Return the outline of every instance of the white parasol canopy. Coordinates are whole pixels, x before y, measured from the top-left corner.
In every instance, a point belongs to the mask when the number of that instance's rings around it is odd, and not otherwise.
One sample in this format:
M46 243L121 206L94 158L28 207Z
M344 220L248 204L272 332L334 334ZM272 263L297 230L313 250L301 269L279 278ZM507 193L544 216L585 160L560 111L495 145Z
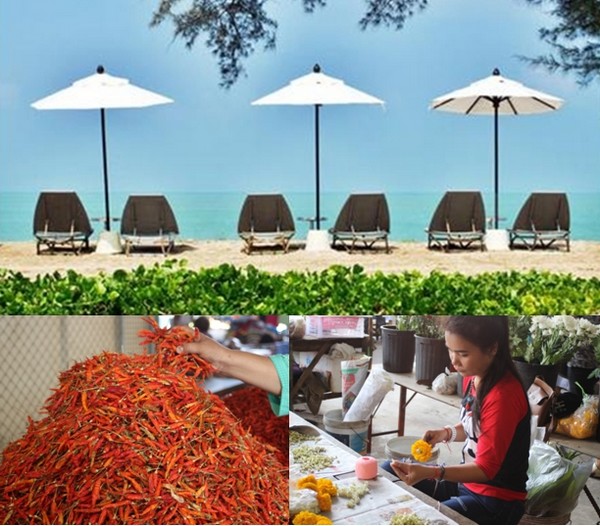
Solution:
M315 218L317 231L320 227L320 164L319 141L319 114L320 106L334 104L340 105L347 104L376 104L383 105L384 101L350 86L339 79L323 74L318 64L313 67L313 72L293 80L286 86L252 102L252 105L313 105L315 109L315 163L316 185L316 213Z
M101 124L103 157L105 204L105 229L110 231L110 217L105 122L104 109L127 108L139 108L163 104L172 103L172 99L142 88L133 85L126 79L105 74L103 66L98 66L96 73L76 81L70 86L54 93L33 103L32 107L39 110L80 110L101 109Z
M494 115L495 164L494 169L495 176L494 183L495 200L494 221L495 228L498 228L498 219L499 215L498 206L498 115L520 115L542 113L559 109L565 101L554 96L529 88L518 82L502 77L496 68L491 76L475 82L466 87L435 98L430 105L430 109L473 115Z

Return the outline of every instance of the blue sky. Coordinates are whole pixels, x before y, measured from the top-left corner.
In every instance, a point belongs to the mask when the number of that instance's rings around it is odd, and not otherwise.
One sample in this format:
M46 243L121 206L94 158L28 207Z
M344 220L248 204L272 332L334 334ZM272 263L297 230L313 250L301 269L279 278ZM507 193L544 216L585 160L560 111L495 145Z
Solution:
M173 38L171 25L149 28L150 17L159 0L0 0L0 191L39 191L45 189L102 190L102 175L99 116L97 111L36 111L29 104L95 71L97 64L103 64L107 72L175 99L175 104L135 110L110 110L107 115L110 190L123 192L222 191L265 192L314 191L313 110L308 107L254 107L249 103L308 72L317 61L325 72L386 101L385 109L369 106L329 106L321 112L321 157L322 191L441 191L449 188L493 191L492 117L456 115L427 109L432 98L487 76L498 66L503 75L566 100L562 110L548 114L500 119L500 192L555 190L574 192L600 191L600 108L597 83L581 89L573 78L532 68L516 57L549 51L538 38L537 29L549 23L548 15L520 0L434 0L428 9L408 20L403 31L381 28L361 31L357 24L365 5L360 1L337 1L311 15L303 13L300 0L280 0L269 7L279 24L276 51L257 51L245 64L248 74L228 90L220 88L217 65L200 40L192 51Z

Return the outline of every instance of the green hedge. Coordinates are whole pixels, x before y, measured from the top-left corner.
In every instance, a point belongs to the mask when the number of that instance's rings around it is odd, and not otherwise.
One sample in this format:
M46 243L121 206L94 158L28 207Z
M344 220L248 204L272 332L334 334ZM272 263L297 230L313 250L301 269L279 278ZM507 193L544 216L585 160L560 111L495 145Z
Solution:
M185 261L168 260L163 264L89 277L74 272L47 274L30 279L17 272L0 269L0 314L155 314L162 313L251 314L433 314L590 314L600 312L600 280L579 278L568 274L554 274L546 272L503 272L485 273L474 276L436 272L426 275L413 271L391 274L379 272L368 274L358 264L352 267L334 266L320 272L287 272L283 274L270 274L250 266L239 268L226 264L214 268L190 269Z

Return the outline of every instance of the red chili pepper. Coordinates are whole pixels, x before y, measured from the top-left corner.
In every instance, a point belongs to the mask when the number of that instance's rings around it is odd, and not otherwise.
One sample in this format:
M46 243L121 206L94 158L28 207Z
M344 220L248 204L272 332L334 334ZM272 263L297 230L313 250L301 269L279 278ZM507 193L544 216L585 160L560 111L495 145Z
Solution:
M272 410L266 392L255 387L242 387L225 396L223 400L232 413L241 420L242 426L249 428L250 432L264 443L269 444L277 448L276 455L283 464L287 466L289 461L288 449L289 445L289 416L277 417Z
M45 403L46 417L36 422L31 420L24 436L6 447L0 466L0 522L57 524L108 523L149 524L190 523L283 524L288 522L287 454L284 464L276 458L275 450L254 432L252 436L220 399L200 388L194 377L210 374L212 368L197 357L176 354L176 346L192 337L185 331L160 329L152 322L152 330L141 334L146 342L155 344L156 354L126 355L103 353L77 364L59 375L59 385Z

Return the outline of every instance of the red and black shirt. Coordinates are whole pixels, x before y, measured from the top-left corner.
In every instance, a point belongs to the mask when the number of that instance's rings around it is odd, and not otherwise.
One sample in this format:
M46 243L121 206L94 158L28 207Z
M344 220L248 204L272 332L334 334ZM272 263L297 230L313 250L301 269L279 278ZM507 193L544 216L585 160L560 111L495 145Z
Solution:
M476 395L472 377L464 377L465 393L460 419L467 437L462 452L463 462L474 462L487 476L489 480L484 483L465 483L464 486L475 493L505 500L525 500L527 495L526 489L528 460L530 444L530 411L527 398L519 380L508 372L489 392L480 406L480 423L478 429L474 429L472 415L472 401Z

